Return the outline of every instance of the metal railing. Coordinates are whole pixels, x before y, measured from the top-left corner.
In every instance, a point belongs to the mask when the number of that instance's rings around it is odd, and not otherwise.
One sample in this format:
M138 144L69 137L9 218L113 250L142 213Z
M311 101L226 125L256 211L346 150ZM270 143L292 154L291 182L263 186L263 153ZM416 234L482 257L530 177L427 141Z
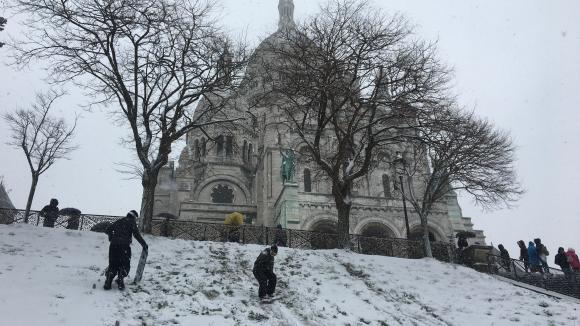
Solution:
M64 228L76 230L94 230L98 231L106 229L106 227L118 219L123 218L119 216L99 215L91 214L82 214L78 215L59 215L57 219L54 222L54 228ZM0 223L5 224L20 223L24 223L25 210L9 209L0 208ZM30 210L28 218L28 224L39 226L43 226L45 221L45 217L41 216L40 212Z
M536 266L530 266L524 261L513 259L507 259L497 255L488 254L488 272L494 274L551 291L577 298L580 298L580 275L573 271L565 272L560 269L548 267Z
M232 242L237 242L245 244L257 244L268 245L274 243L283 246L300 249L328 249L337 248L337 235L333 234L302 230L288 229L279 229L270 227L246 225L238 226L166 219L154 219L152 225L152 234L190 240ZM423 258L424 254L422 242L396 238L383 238L367 237L360 235L350 234L350 249L357 253L405 258ZM446 242L432 242L432 250L434 258L442 261L451 262L453 258L453 245Z
M337 248L337 234L323 233L311 231L247 225L235 226L213 223L209 223L168 219L152 219L152 235L201 241L233 242L268 245L275 243L281 246L299 249L328 249ZM418 241L396 238L383 238L367 237L360 235L350 234L350 246L352 251L363 254L390 256L402 258L420 258L424 257L422 242ZM82 214L74 216L59 216L55 222L53 227L80 230L104 231L107 226L123 216L114 216L87 214ZM446 242L432 242L432 250L434 258L447 262L453 262L453 245ZM6 224L17 223L24 223L24 210L0 208L0 223ZM44 218L36 211L29 211L28 224L43 226Z

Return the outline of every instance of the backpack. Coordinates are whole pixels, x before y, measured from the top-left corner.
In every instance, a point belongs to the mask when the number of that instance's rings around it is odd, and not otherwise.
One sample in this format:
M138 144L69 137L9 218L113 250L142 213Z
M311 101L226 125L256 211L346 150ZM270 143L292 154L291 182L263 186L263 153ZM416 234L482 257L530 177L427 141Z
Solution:
M549 256L549 252L544 244L543 246L542 244L542 251L545 256Z

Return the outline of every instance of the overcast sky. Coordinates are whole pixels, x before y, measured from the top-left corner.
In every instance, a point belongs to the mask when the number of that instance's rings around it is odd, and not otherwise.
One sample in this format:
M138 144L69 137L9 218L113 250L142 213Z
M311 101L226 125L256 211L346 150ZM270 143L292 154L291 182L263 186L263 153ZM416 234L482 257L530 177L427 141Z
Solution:
M476 229L484 229L488 242L503 243L514 257L518 254L516 241L541 237L550 251L550 263L559 246L580 248L580 209L578 191L580 184L580 114L577 109L580 98L580 1L485 0L481 1L375 0L373 4L389 13L404 13L416 27L416 33L425 39L438 41L440 58L455 69L454 88L464 106L475 109L478 115L490 119L497 126L510 132L517 146L517 172L527 192L514 208L485 212L474 206L468 197L460 198L464 215L472 217ZM71 90L68 96L56 103L55 114L71 118L75 112L82 115L75 141L81 146L68 161L60 161L41 176L32 209L39 209L54 197L59 199L61 207L76 207L87 213L123 215L130 209L139 209L141 192L140 181L127 179L116 171L115 163L132 160L131 150L121 147L119 138L127 134L123 127L114 126L102 111L86 112L79 106L88 102L80 91ZM254 44L277 28L277 0L222 0L223 24L234 34L246 33L248 40ZM29 104L34 92L47 89L44 71L35 66L28 71L17 71L5 65L9 49L0 49L0 113ZM7 128L3 119L0 123L0 171L15 207L24 208L30 184L30 175L23 152L6 146ZM321 1L295 0L295 18L300 19L316 11ZM9 22L0 39L8 33L15 36L22 32L16 18L8 16ZM0 8L0 14L9 15Z

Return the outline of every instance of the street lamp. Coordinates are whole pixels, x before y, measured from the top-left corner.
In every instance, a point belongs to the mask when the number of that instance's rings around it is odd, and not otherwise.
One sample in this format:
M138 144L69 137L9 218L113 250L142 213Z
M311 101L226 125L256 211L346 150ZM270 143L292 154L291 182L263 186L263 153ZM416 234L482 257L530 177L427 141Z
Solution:
M399 174L399 178L401 189L401 193L403 202L404 214L406 230L406 236L408 240L410 236L410 230L409 226L405 194L404 192L403 173ZM397 152L397 158L394 163L400 163L402 167L402 171L404 171L406 162L405 161L400 152Z

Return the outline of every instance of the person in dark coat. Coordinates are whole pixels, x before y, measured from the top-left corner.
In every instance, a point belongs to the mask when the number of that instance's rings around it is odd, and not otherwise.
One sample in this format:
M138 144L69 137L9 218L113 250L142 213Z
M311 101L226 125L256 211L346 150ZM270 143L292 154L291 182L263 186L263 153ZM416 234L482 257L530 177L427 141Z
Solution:
M550 254L544 244L541 243L541 239L537 237L534 241L538 257L543 269L546 273L550 273L549 267L547 261L547 256Z
M109 265L106 272L106 278L104 286L105 291L111 289L111 284L115 276L117 276L117 283L120 290L125 288L123 279L127 276L130 270L131 249L132 237L134 236L144 249L142 250L148 250L148 246L140 234L136 222L138 215L135 210L131 210L125 217L116 221L108 227L107 232L110 241L109 252Z
M566 279L571 279L572 273L572 271L566 255L565 251L563 247L559 247L558 249L558 253L556 254L554 262L555 264L560 266L561 270L564 272Z
M281 246L286 247L287 245L287 238L286 231L282 228L281 224L278 224L276 228L275 239L275 243L277 246Z
M264 249L260 254L256 260L254 264L253 271L254 277L259 281L259 286L258 295L261 300L267 297L272 297L276 286L277 278L273 271L274 263L274 258L277 254L278 248L275 244L268 248Z
M526 272L530 271L529 270L529 261L528 250L525 245L525 243L523 240L519 240L517 243L520 249L520 253L519 260L522 260L524 263L524 267Z
M511 264L511 259L508 251L504 248L503 244L499 244L498 247L500 254L502 265L509 273L511 271L510 262Z
M43 226L45 227L49 227L53 228L57 219L59 215L59 211L58 206L59 203L57 199L51 199L49 205L44 206L40 212L40 216L44 218L43 222Z
M462 250L468 247L469 245L465 236L461 235L460 235L458 239L457 245L460 250Z

